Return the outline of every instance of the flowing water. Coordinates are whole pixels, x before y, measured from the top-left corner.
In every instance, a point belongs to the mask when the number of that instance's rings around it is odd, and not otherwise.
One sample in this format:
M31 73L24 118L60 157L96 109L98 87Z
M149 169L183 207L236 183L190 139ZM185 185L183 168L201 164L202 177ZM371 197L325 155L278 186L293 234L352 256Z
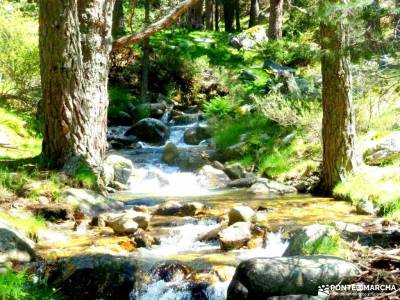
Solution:
M115 193L113 197L126 203L128 207L137 205L151 208L165 201L191 202L196 201L206 205L206 213L196 217L153 216L150 230L150 234L160 239L160 244L147 249L130 250L126 246L130 238L113 236L112 230L102 229L85 230L83 227L65 240L61 237L41 243L41 247L46 255L55 257L73 255L80 253L107 253L127 256L144 262L145 280L131 292L131 299L144 300L156 299L161 300L169 300L204 299L221 300L226 298L227 289L236 267L240 261L256 257L270 257L281 256L287 247L287 243L284 237L286 231L303 225L337 220L354 223L362 222L364 218L354 214L349 204L326 198L317 198L305 195L285 197L254 196L244 190L236 189L211 190L202 185L202 179L194 172L183 172L177 167L168 166L161 159L164 146L154 146L139 142L134 149L112 151L132 160L135 168L134 175L130 178L128 191ZM269 230L264 240L249 249L244 249L222 252L217 241L204 242L198 240L199 236L219 226L232 207L238 205L248 205L265 217L259 223ZM184 265L205 276L205 280L189 278L183 274L169 279L160 278L151 272L158 266L166 263ZM176 145L180 151L208 151L207 142L197 146L191 146L184 143L183 138L184 131L194 124L179 126L171 126L171 134L168 141ZM128 129L125 127L110 128L114 135L121 135ZM49 249L57 248L57 253L49 253Z

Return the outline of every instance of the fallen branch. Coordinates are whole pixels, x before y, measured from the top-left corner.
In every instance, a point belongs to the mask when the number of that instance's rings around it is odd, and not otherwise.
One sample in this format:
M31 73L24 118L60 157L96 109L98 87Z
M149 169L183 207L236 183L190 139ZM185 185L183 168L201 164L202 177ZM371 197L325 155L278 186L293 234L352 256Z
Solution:
M185 0L174 8L171 12L160 20L150 25L134 35L122 37L113 42L113 50L128 46L141 41L147 38L176 23L182 15L199 2L201 0Z

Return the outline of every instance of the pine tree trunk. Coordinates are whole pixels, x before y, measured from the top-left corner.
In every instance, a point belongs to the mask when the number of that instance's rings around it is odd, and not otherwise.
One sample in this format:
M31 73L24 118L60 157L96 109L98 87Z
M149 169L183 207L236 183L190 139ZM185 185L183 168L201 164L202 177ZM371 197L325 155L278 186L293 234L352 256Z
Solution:
M207 30L213 30L214 22L214 0L206 0L205 17L205 25Z
M219 11L220 13L220 0L215 0L215 18L214 16L215 22L215 31L219 32L218 31L220 30L219 25L220 15Z
M123 11L123 0L115 0L115 3L113 13L112 35L112 37L117 37L123 35L125 32L124 9Z
M240 19L241 10L240 9L240 0L234 0L235 2L235 8L234 6L235 12L236 28L237 31L240 31L241 30Z
M191 28L198 29L202 27L203 25L203 6L204 0L201 0L197 2L189 12L188 15L188 26Z
M109 0L40 0L40 48L41 74L43 98L43 111L45 127L43 139L43 155L52 167L63 168L68 174L72 174L80 165L85 164L98 174L102 172L102 164L106 150L107 109L108 105L107 85L108 81L108 59L112 44L111 36L113 1Z
M222 0L223 6L224 16L225 28L225 32L232 32L234 31L233 22L234 24L235 12L234 5L232 5L232 0Z
M323 120L322 134L323 138L322 192L331 193L335 185L343 180L356 166L356 162L354 150L355 128L354 110L352 96L352 82L350 70L350 60L348 52L348 33L342 21L338 20L331 23L322 23L320 27L321 45L322 50L321 65L322 72Z
M251 0L250 14L249 21L249 28L250 28L257 25L258 21L258 19L260 11L259 4L259 0Z
M268 37L272 40L278 40L282 39L283 14L283 8L284 0L270 0L270 7L269 26Z

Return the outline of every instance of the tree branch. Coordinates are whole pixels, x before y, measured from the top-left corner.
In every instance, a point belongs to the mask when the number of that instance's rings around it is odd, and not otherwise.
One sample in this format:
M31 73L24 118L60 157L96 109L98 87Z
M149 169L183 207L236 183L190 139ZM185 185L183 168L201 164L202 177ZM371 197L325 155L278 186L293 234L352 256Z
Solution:
M143 40L176 23L182 15L199 2L201 0L185 0L178 5L167 15L158 21L150 25L134 35L122 37L113 42L113 50L120 48L125 47Z

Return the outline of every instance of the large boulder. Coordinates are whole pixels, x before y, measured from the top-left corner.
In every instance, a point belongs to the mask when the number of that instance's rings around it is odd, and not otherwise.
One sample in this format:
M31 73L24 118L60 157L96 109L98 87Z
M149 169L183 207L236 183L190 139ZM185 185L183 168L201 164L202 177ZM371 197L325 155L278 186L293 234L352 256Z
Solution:
M151 215L146 213L133 210L126 210L120 213L103 213L98 216L94 217L92 223L99 226L108 226L113 228L114 224L121 224L128 220L132 220L137 224L136 228L147 229L150 223L151 219ZM130 223L134 227L134 224ZM129 225L129 223L126 224Z
M113 229L113 231L117 234L132 234L136 232L139 226L137 223L130 218L124 215L123 215L115 217L107 222L107 226L108 226Z
M267 299L274 296L299 295L304 295L317 296L319 286L345 284L361 274L357 266L340 258L329 256L309 256L307 257L296 256L292 257L256 258L242 262L237 268L234 276L229 286L228 291L227 300L256 300Z
M65 299L115 299L128 300L133 289L136 280L137 270L136 260L108 255L96 255L90 256L84 255L59 260L46 266L46 274L50 285L59 290Z
M364 158L365 162L369 165L380 165L400 158L400 131L396 131L389 135L376 141L375 143L364 152Z
M22 263L32 261L36 256L34 250L34 242L25 237L24 235L10 225L4 221L0 220L0 272L3 267L9 267L9 263L18 262Z
M211 138L211 130L208 124L199 124L197 125L189 128L185 130L184 135L184 141L186 144L193 145L197 145L204 140Z
M119 201L107 198L93 191L84 189L69 188L64 190L60 198L60 201L72 207L76 210L81 212L86 215L92 217L97 215L103 212L110 211L121 210L125 207L123 203Z
M313 224L295 231L292 235L289 240L289 244L283 255L284 256L291 256L302 255L315 254L313 253L307 253L307 249L310 248L309 250L318 251L317 246L318 248L319 243L323 241L323 239L337 239L338 234L334 228L330 226L318 224ZM316 254L321 254L320 252Z
M230 181L229 177L221 170L215 168L210 165L206 165L196 172L199 178L198 180L200 185L206 188L214 189L219 188L223 188L227 186L227 185Z
M242 247L247 245L250 240L252 236L251 231L252 224L249 222L238 222L222 230L218 234L218 238L222 250L226 251L234 249L238 249Z
M182 203L173 201L169 201L165 203L160 205L154 213L155 215L170 216L195 216L201 213L204 209L204 204L198 202L194 202Z
M252 218L255 216L255 212L251 207L245 206L235 206L230 210L228 215L229 219L229 225L231 225L237 222L251 222Z
M230 42L232 46L238 49L252 49L261 44L267 41L268 41L268 39L265 28L264 26L258 25L244 31L238 35L233 37Z
M132 161L124 157L118 155L112 154L107 157L104 163L105 177L106 186L114 181L124 184L127 184L130 177L134 168Z
M139 140L150 143L159 144L164 144L167 140L170 134L170 129L161 121L157 119L146 118L141 120L131 127L125 134L127 136L132 135L136 136Z
M165 145L162 156L162 160L166 163L170 165L174 164L175 163L179 156L179 151L176 145L170 142Z
M231 180L237 180L235 179L245 178L247 175L247 173L244 167L239 163L234 163L230 164L227 164L225 168L224 167L224 172L228 175Z
M250 188L250 192L254 194L279 194L281 195L286 194L297 193L297 192L296 188L268 179L264 178L259 178Z

